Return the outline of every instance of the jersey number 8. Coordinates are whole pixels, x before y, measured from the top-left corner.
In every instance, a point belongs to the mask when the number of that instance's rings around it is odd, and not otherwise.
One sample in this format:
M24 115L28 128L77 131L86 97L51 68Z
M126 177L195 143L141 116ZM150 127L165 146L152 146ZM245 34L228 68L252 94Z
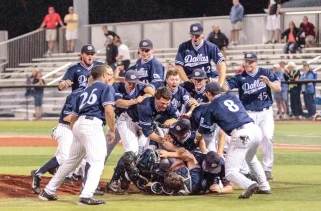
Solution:
M232 112L236 112L240 109L239 108L232 100L226 100L225 99L224 104L228 109L228 110Z
M83 98L79 107L79 109L82 109L85 105L86 104L92 105L93 104L97 101L97 96L94 92L98 89L93 89L89 97L90 98L88 98L88 94L89 93L85 92L80 95L80 97L84 97ZM87 97L88 99L87 101Z

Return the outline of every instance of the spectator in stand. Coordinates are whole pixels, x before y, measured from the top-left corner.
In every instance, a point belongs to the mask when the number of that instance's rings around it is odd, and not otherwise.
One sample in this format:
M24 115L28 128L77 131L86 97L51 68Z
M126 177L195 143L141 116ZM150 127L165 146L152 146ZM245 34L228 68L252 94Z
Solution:
M270 0L270 4L268 10L267 24L266 26L267 30L271 31L270 38L265 44L273 43L277 43L279 39L280 27L280 14L281 4L281 0Z
M306 108L308 112L309 113L304 116L307 118L313 118L316 112L316 106L314 102L315 94L315 88L313 83L304 83L306 84L302 84L302 91L304 98L305 108ZM303 80L313 80L314 78L314 74L312 70L310 68L308 63L304 63L303 66L304 73L302 74L300 79Z
M67 49L67 53L75 52L74 51L74 47L75 41L78 37L78 16L75 12L74 14L74 9L73 7L69 7L68 12L69 10L69 14L68 14L64 17L64 21L66 24L66 33Z
M291 112L290 111L289 99L288 94L288 86L287 84L283 84L286 86L287 90L287 94L286 105L287 114L289 117ZM280 61L279 63L281 71L282 71L283 75L284 78L284 74L286 73L286 63L284 61ZM285 81L285 78L284 79Z
M29 85L33 85L34 79L35 79L37 74L37 70L36 69L32 69L32 73L31 74L27 79L26 84ZM34 89L33 87L28 87L26 88L25 97L27 97L33 95Z
M107 26L103 26L102 29L107 39L110 34L113 38L114 43L118 40L120 40L120 37L113 31L108 30L108 27ZM105 46L107 45L108 41L106 41Z
M290 93L290 104L292 112L293 115L295 119L303 119L302 115L303 115L302 105L301 102L300 95L301 91L300 86L299 84L291 84L289 85ZM287 71L285 73L284 77L286 81L295 81L299 80L301 75L299 70L296 69L296 64L293 62L288 62L287 66L286 67Z
M48 43L48 49L47 54L51 54L53 51L54 45L57 38L57 26L58 22L63 28L64 26L64 25L59 14L55 12L55 11L54 7L49 7L48 9L48 13L45 17L39 29L43 29L46 25L46 40Z
M290 21L289 26L289 28L284 31L281 36L282 41L282 43L284 38L286 35L286 42L285 46L283 50L285 54L288 54L289 52L292 54L296 53L296 51L299 45L299 39L300 29L296 27L294 22L292 21Z
M237 45L239 41L239 31L242 30L242 22L244 15L244 10L243 6L239 3L239 0L233 0L233 5L230 12L230 20L232 25L231 36L231 45Z
M308 21L308 17L306 16L304 16L303 21L300 25L300 29L302 34L303 32L305 33L301 36L305 38L305 47L307 48L311 47L311 43L315 43L317 39L317 31L315 27L312 23Z
M276 101L278 110L278 115L277 113L276 119L280 119L280 118L284 119L288 119L287 112L286 102L287 98L287 88L286 84L282 83L281 84L281 92L274 92L274 100ZM281 69L279 64L274 64L273 69L274 72L280 81L284 81L284 74Z
M42 107L43 95L44 88L42 87L34 87L34 91L33 95L35 100L35 106L36 116L35 116L37 120L41 118L42 116L43 111ZM44 85L45 83L45 82L42 78L42 74L41 72L37 72L35 79L34 77L33 85Z
M117 48L118 46L118 55L116 56L117 64L118 65L123 65L126 71L130 64L130 58L131 60L129 48L124 43L123 44L121 40L117 40L116 43Z
M207 38L208 41L218 46L219 50L220 49L226 59L226 49L229 43L229 41L225 34L221 32L218 25L214 25L213 27L213 31L211 32L210 33Z
M113 39L114 41L113 36L109 35L108 35L107 39L106 54L106 62L114 71L117 65L116 60L116 58L118 54L118 49L116 45L115 46Z

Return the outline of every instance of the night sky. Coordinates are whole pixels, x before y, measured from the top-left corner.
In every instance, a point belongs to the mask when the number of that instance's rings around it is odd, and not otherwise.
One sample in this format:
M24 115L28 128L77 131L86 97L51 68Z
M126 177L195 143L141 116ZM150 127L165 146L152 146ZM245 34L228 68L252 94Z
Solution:
M232 4L232 0L146 0L89 0L89 24L133 21L152 20L161 19L184 18L206 16L220 16L229 14ZM54 6L57 12L63 17L68 12L68 7L73 4L73 0L0 0L0 30L5 30L9 31L9 37L12 38L34 30L38 28L47 12L48 6ZM264 8L268 8L269 0L240 0L245 9L245 14L253 14L264 13ZM288 0L283 0L283 2Z

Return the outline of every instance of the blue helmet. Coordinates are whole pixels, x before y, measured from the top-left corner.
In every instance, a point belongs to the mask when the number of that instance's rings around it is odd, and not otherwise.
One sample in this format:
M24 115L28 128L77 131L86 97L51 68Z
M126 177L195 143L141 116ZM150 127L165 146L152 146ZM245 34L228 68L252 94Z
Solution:
M138 168L142 171L146 171L153 172L158 166L160 159L159 152L151 149L146 149L139 157L137 160L137 165L136 163L137 168Z

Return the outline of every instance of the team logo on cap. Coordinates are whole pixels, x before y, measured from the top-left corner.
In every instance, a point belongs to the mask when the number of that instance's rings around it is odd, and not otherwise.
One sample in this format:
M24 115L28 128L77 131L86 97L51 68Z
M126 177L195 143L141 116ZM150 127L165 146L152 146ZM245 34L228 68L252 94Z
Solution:
M249 58L252 57L252 54L249 53L245 56Z
M211 165L212 168L216 168L218 165L219 164L213 163Z
M88 46L87 49L88 50L93 50L93 47L92 46Z
M130 78L131 79L136 79L136 76L135 75L131 75Z
M176 130L180 131L181 129L181 127L180 126L176 126Z
M195 72L195 76L199 76L200 74L200 72Z
M192 30L195 31L199 30L198 29L198 27L197 26L193 26Z
M143 42L142 44L143 46L147 46L149 44L147 42Z

